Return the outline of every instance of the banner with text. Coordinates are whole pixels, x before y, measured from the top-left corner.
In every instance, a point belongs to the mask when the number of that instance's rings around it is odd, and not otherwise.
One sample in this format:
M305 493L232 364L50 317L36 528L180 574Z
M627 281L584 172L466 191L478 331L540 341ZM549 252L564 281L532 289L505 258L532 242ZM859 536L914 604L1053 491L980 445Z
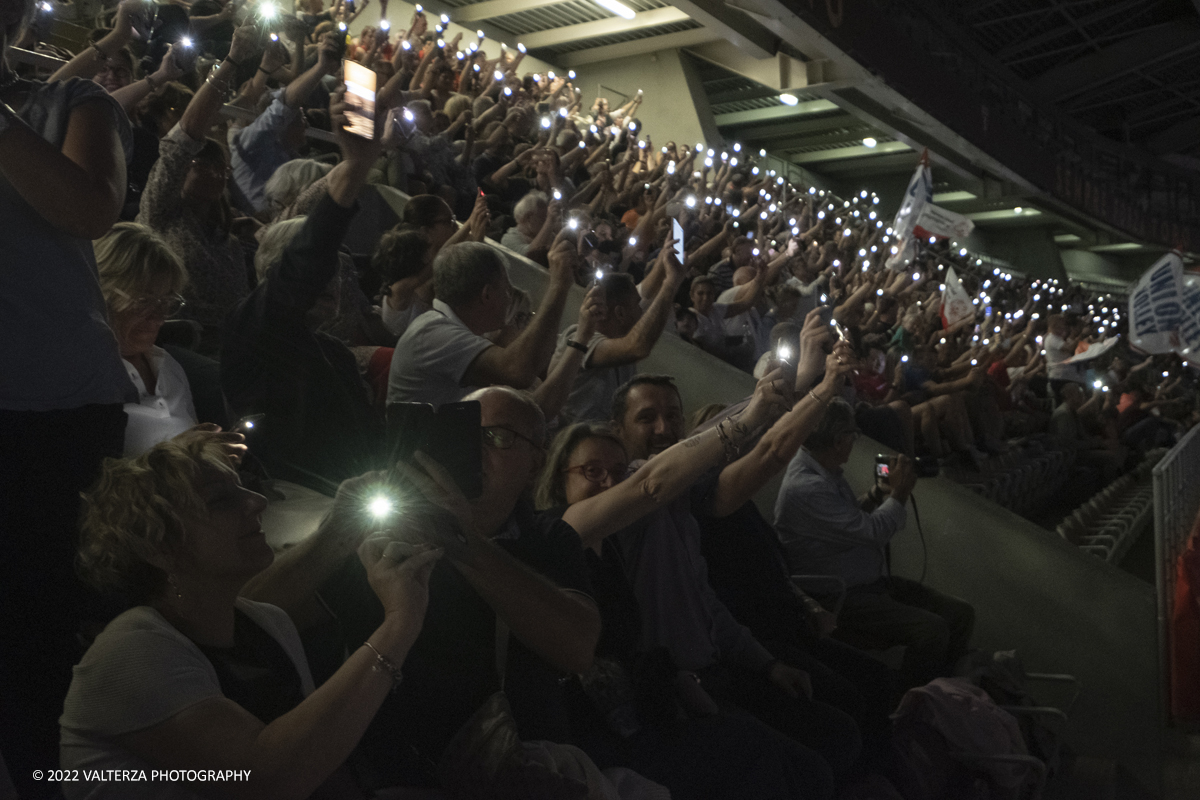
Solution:
M1183 349L1180 330L1184 323L1182 260L1177 253L1169 253L1147 270L1134 287L1129 296L1129 335L1131 344L1149 353L1165 353Z
M913 233L915 238L965 238L969 236L975 227L973 221L962 215L941 208L931 203L926 203L917 218Z

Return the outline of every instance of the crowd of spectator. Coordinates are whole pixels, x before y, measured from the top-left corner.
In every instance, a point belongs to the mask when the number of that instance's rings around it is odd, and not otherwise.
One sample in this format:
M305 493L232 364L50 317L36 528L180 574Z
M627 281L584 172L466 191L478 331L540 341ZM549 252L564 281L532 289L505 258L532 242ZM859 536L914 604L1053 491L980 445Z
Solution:
M0 64L0 307L0 522L10 549L0 568L0 602L13 629L0 640L0 750L19 789L33 798L54 790L31 770L246 769L250 779L218 790L251 797L364 796L381 787L437 788L464 797L831 798L889 770L888 717L904 690L950 674L969 648L975 613L968 603L890 574L886 545L903 528L919 465L975 471L1019 437L1040 437L1076 452L1081 481L1100 486L1198 421L1194 377L1177 357L1141 357L1122 342L1099 360L1067 361L1124 330L1120 298L1061 280L1027 279L944 241L922 243L913 262L887 267L900 242L870 191L844 198L777 173L739 146L653 144L638 119L641 92L615 110L601 97L588 106L570 74L521 74L524 49L491 56L418 10L405 30L347 28L368 4L299 0L293 10L219 0L160 4L123 0L53 75L19 62L12 49L39 50L53 5L0 0L5 59ZM478 404L483 488L471 498L430 454L389 464L388 410L400 403ZM675 378L638 370L663 336L676 336L758 380L749 399L686 416ZM276 481L298 483L334 498L315 534L277 554L267 544L260 522ZM376 73L374 137L347 133L344 59ZM842 471L861 432L897 453L866 498L856 497ZM63 782L66 797L194 797L203 785ZM498 243L544 268L545 288L537 299L514 286ZM941 301L953 267L974 312L952 320ZM845 593L794 586L796 572L836 578ZM751 499L782 475L772 520ZM396 191L408 196L399 217L379 226ZM904 646L897 670L871 654ZM566 309L575 286L583 297L573 324Z

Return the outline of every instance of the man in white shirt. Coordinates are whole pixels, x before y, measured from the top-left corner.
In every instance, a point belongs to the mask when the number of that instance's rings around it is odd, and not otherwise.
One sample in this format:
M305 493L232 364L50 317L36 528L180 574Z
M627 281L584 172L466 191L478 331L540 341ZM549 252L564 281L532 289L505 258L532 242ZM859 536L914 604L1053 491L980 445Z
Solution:
M1061 313L1048 317L1048 334L1045 339L1046 362L1048 367L1048 377L1056 398L1061 400L1061 390L1067 383L1084 384L1086 375L1086 369L1081 364L1069 364L1063 363L1074 356L1080 337L1071 338L1067 317Z
M568 290L573 283L571 245L561 240L550 253L550 281L540 306L527 328L507 347L496 346L482 335L502 328L505 322L512 289L505 266L496 250L484 243L468 242L445 247L434 261L434 308L415 319L397 343L390 370L387 402L419 402L439 405L458 401L477 387L499 384L525 390L550 362Z

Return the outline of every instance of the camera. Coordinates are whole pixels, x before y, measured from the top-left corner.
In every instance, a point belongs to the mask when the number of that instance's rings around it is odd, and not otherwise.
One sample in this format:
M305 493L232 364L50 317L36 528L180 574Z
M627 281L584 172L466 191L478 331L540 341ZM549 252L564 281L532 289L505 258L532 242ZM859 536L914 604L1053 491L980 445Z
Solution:
M914 472L918 478L930 478L937 477L940 472L940 467L936 458L925 456L912 459ZM875 457L875 476L878 481L887 482L890 475L890 467L893 457L881 454Z
M889 478L890 468L892 457L887 455L880 454L875 457L875 476L878 481L886 482Z

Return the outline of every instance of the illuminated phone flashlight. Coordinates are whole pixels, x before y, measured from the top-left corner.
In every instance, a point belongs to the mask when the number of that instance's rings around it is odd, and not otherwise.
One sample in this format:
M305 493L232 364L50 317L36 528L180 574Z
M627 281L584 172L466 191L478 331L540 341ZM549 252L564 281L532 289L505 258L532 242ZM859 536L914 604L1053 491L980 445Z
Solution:
M675 162L673 161L668 162L666 171L669 176L675 174Z
M844 230L843 235L845 237L849 237L851 234L851 230L847 228L847 229Z
M520 53L525 54L526 52L526 46L522 43L518 43L517 47Z
M504 92L505 96L510 96L512 95L512 91L511 87L505 87Z
M260 6L259 12L262 19L267 20L274 19L278 12L276 6L272 3L265 3Z
M40 9L44 12L51 12L53 9L51 3L47 2L40 3Z
M498 69L494 71L494 79L497 81L501 81L504 77L504 72Z
M713 165L713 159L710 157L706 157L704 164L706 168L711 168Z
M456 58L459 60L463 60L465 57L465 53L462 51L456 51Z
M781 342L777 345L776 354L777 360L784 363L788 363L792 355L791 347L785 343Z
M605 274L602 269L596 269L594 277L596 282L598 283L603 280Z
M404 119L408 122L414 122L414 116L411 110L405 107L403 114Z
M394 510L394 504L392 500L383 494L374 496L367 504L367 509L372 516L377 520L381 520L389 515Z
M339 22L338 24L338 28L340 32L345 33L347 28L346 24L343 22Z
M730 160L730 163L731 167L736 167L738 164L738 159L735 157Z
M685 205L689 208L694 208L696 205L696 198L693 196L688 196L685 200Z
M637 237L635 236L631 236L628 241L630 246L636 246L637 244Z
M620 132L620 127L613 125L615 126L611 126L609 130L612 135L618 135Z
M478 43L473 41L469 44L468 49L472 54L476 53L478 51L479 47ZM478 65L475 66L478 67Z
M568 116L568 109L565 107L561 107L558 112L560 117L565 118Z
M758 175L760 171L758 167L756 166L752 168L752 175Z
M574 70L569 70L568 73L568 79L572 80L576 78L576 74Z
M824 212L823 210L818 212L817 217L819 220L823 220L825 217L825 210Z
M477 30L476 34L479 40L482 40L486 38L485 32L482 30Z
M439 38L438 38L436 42L436 45L438 49L444 49L445 45L445 41L443 39Z
M580 142L579 140L578 147L579 149L583 149L587 146L585 142L581 140Z
M551 127L552 122L549 117L542 117L541 120L541 126L543 129L547 129Z
M474 64L473 67L473 71L477 72L481 72L481 68L479 64Z
M562 194L560 190L556 189L553 192L553 200L562 200Z
M411 43L407 40L405 40L400 43L403 50L411 50Z
M390 31L390 21L386 19L380 21L379 29L385 32Z
M420 4L416 4L415 7L415 11L418 13L423 13L423 6Z
M448 24L450 21L449 15L444 13L440 15L441 24L445 25Z
M900 359L902 363L906 363L909 359L908 355L903 355Z

